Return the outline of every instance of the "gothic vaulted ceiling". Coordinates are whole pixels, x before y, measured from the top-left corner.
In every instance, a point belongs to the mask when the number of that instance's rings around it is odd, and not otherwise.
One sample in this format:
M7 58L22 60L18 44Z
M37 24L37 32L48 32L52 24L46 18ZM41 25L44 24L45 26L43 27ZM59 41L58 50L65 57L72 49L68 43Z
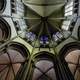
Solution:
M50 36L48 35L51 34L55 33L60 30L62 22L64 18L64 10L65 0L55 0L57 1L53 0L48 0L50 1L46 0L23 0L23 3L27 6L26 10L25 15L27 18L28 29L32 32L34 32L37 36L41 30L41 35L39 36L44 35Z

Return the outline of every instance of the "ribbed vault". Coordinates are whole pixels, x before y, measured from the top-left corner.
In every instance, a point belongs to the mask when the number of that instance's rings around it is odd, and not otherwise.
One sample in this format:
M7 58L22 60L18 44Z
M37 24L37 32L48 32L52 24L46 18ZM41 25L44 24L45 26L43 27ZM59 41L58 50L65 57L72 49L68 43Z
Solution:
M61 25L64 18L64 10L65 0L55 0L57 1L52 0L48 1L49 0L45 1L47 0L23 0L23 2L27 7L25 14L25 15L27 18L26 23L27 21L28 27L29 30L37 35L38 35L38 34L40 31L41 29L41 35L48 35L49 37L49 33L52 34L50 33L55 33L61 29Z

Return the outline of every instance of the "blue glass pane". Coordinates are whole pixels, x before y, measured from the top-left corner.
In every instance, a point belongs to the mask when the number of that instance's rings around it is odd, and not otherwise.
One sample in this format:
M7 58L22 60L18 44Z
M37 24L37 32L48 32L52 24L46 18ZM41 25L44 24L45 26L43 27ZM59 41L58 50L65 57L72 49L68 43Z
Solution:
M48 41L48 37L46 36L42 36L40 37L40 41L42 44L46 44Z

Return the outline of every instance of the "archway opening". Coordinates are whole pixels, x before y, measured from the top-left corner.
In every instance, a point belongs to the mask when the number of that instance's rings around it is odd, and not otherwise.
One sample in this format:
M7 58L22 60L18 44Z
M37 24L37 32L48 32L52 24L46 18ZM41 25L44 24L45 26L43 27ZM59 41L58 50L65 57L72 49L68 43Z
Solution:
M11 43L9 44L4 48L1 50L0 51L0 79L3 80L14 80L17 74L22 68L27 59L28 55L26 48L21 44L17 43Z
M50 54L45 54L48 52L44 52L44 53L37 56L36 57L34 63L34 72L33 73L32 80L57 80L56 75L54 63L54 57L49 55ZM45 55L45 56L44 57L44 55Z

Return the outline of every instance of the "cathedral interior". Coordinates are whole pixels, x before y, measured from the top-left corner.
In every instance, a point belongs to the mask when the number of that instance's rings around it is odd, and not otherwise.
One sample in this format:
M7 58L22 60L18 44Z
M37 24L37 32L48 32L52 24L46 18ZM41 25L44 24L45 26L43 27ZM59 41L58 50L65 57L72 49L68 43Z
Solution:
M0 0L0 80L80 80L80 0Z

